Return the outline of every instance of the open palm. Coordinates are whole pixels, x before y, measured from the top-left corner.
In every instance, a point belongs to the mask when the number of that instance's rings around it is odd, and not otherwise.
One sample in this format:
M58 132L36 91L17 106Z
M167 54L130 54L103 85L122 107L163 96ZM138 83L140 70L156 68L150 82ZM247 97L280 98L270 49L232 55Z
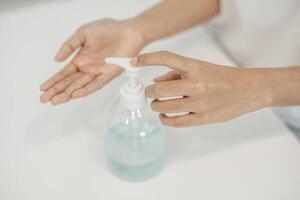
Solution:
M55 58L58 61L64 61L71 55L76 52L77 52L73 59L60 71L51 78L42 84L41 89L43 93L41 96L41 101L45 103L49 101L54 105L66 102L72 99L85 96L99 89L121 73L122 69L116 66L104 64L104 58L110 56L116 56L131 57L136 55L144 46L143 37L138 32L131 28L123 21L117 21L110 19L104 19L87 24L81 27L62 45Z

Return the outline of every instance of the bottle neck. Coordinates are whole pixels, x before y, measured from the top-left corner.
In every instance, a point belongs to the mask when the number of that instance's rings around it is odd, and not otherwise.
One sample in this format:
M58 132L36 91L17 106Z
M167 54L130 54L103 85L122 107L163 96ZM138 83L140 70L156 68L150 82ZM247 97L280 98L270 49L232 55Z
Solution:
M122 105L125 109L132 110L137 110L143 108L144 104L145 106L146 98L144 92L144 87L142 83L138 82L134 83L136 84L135 86L137 87L132 87L130 81L126 81L128 82L123 83L120 89L121 101Z

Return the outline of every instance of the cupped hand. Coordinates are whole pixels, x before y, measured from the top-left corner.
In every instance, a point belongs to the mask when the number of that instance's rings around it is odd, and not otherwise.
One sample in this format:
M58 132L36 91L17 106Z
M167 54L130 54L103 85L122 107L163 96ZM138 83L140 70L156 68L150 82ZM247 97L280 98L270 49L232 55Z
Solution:
M129 21L118 21L111 19L104 19L81 26L60 48L55 58L59 62L66 60L70 56L75 53L73 58L64 68L42 84L41 89L43 93L41 96L41 101L45 103L49 101L54 105L66 102L73 98L77 98L85 96L99 89L115 77L119 75L122 70L118 66L104 64L104 58L108 56L114 56L131 57L136 55L144 46L144 40L142 35L131 26Z
M246 69L222 66L181 56L168 52L163 51L159 52L149 53L140 55L131 61L132 65L139 66L167 66L173 70L155 79L155 83L147 87L145 91L147 97L154 98L151 105L152 109L160 114L160 119L162 123L168 126L178 127L182 127L200 125L221 122L232 119L241 115L270 105L272 100L269 88L265 85L263 76L255 69ZM168 113L182 113L179 115L168 116ZM163 100L160 98L167 98L169 97L180 97L173 99Z

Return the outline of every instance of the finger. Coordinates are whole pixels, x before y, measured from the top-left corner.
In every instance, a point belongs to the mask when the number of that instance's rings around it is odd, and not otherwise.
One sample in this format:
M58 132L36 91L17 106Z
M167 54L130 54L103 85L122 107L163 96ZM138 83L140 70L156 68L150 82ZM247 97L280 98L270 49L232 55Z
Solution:
M54 85L60 81L64 79L70 75L78 71L75 65L72 62L70 63L60 71L53 76L48 80L43 83L40 88L42 92L47 90Z
M78 29L67 41L63 43L55 57L55 60L58 61L62 61L66 59L77 49L83 45L85 41L84 34L82 33L82 29Z
M75 81L61 93L60 94L56 96L51 99L51 103L54 105L56 105L67 102L68 101L72 98L72 93L76 90L83 87L87 84L94 79L95 76L93 75L82 75L80 78Z
M92 65L94 66L89 66L81 67L81 71L83 71L85 73L91 74L98 75L102 73L103 73L104 69L103 70L102 66L96 65Z
M67 102L71 99L71 96L66 93L62 93L58 95L53 97L51 100L52 105L56 105Z
M159 52L148 53L142 54L136 57L131 60L131 64L135 66L159 66L163 65L168 67L174 70L184 72L188 72L189 68L188 66L189 64L189 59L185 57L174 54L167 51L157 51Z
M184 96L189 96L189 93L185 85L186 85L186 81L184 80L176 80L178 81L173 81L159 82L151 85L145 88L145 95L148 97L152 98L156 98L156 99L165 97Z
M186 114L178 116L174 116L170 117L165 115L166 114L160 114L160 116L159 116L162 123L163 124L167 126L176 127L187 127L199 125L201 124L201 121L199 119L197 114L189 113L187 114Z
M83 87L93 80L95 77L94 75L86 74L83 75L83 76L72 83L64 92L65 93L70 96L71 96L74 91Z
M169 72L168 72L165 74L161 76L156 77L154 80L156 82L168 81L177 80L181 79L181 77L179 73L175 71L171 71Z
M74 73L61 81L57 83L46 91L42 96L41 94L41 102L43 102L44 103L49 101L53 97L61 92L67 87L75 80L79 78L81 74L79 73Z
M100 89L109 82L112 78L104 75L100 75L95 79L84 87L73 92L75 93L72 94L72 98L78 98L86 96Z
M151 104L151 108L155 111L161 113L175 113L190 112L191 110L190 105L191 107L191 103L189 98L178 98L174 99L162 100L155 99Z

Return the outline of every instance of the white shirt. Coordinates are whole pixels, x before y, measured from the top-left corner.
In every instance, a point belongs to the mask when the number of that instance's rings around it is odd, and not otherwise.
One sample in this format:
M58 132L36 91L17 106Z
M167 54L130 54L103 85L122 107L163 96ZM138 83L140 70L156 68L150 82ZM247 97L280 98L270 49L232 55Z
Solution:
M209 24L209 28L215 37L227 52L236 62L239 66L246 67L269 67L300 66L300 0L220 0L221 5L220 14L213 22ZM300 129L300 107L288 107L290 108L277 109L281 116L291 125Z

